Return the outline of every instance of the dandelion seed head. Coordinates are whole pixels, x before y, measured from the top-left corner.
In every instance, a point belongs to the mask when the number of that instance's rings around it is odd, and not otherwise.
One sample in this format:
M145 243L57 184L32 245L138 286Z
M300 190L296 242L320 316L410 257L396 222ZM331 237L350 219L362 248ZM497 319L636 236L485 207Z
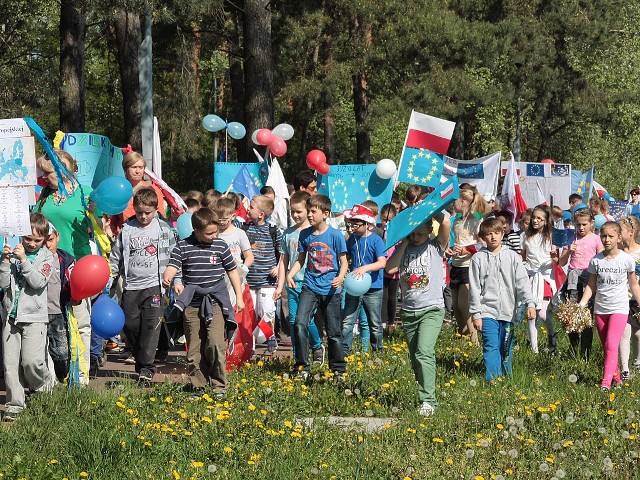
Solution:
M356 388L353 391L353 393L357 396L361 394L361 393L360 389Z
M207 471L210 473L215 473L217 471L218 467L216 465L212 464L210 464L209 466L208 464Z
M553 447L554 451L555 449L556 451L561 449L562 447L560 443L554 443Z
M606 432L606 428L604 427L599 427L598 429L598 433L601 434L605 434Z
M512 425L516 422L515 421L514 417L510 416L508 416L507 418L506 416L505 423L507 423L508 425Z
M509 457L514 459L518 457L518 450L514 449L510 449L508 452L508 455Z
M374 416L374 412L370 409L365 411L365 416L369 417L373 417Z
M558 469L555 474L555 476L559 479L565 478L565 471L561 469Z
M473 379L469 381L469 385L472 387L475 387L477 384L476 380L473 380Z
M469 458L473 458L475 454L474 450L472 449L467 449L465 453L466 457Z
M541 463L539 466L539 470L542 472L547 472L549 469L549 465L546 463Z
M568 379L570 383L576 383L578 379L576 375L574 374L570 374L572 375L569 375Z

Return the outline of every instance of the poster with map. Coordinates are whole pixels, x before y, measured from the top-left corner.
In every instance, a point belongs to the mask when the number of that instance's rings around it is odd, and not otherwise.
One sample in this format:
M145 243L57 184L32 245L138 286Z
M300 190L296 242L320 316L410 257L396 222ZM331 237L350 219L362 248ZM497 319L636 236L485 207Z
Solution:
M33 137L29 136L27 137L18 137L0 138L0 186L31 186L36 184L36 165L35 142Z

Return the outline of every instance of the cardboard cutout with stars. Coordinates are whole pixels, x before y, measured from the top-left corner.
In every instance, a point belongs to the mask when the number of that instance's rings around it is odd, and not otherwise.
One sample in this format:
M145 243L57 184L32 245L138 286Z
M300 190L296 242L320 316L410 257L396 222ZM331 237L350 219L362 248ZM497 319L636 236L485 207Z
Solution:
M329 173L318 177L318 193L326 195L331 199L333 212L342 212L356 204L360 204L366 200L374 200L380 208L391 201L393 190L393 179L380 179L375 172L376 164L354 164L352 165L332 165Z

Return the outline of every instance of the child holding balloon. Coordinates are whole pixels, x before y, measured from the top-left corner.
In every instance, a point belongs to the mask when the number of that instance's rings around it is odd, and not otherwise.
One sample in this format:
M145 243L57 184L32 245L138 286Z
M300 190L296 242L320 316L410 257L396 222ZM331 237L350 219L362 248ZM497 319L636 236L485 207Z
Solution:
M157 215L158 197L154 189L147 187L142 187L133 194L133 206L136 216L124 223L111 252L110 259L112 277L116 278L121 274L123 281L122 307L125 314L125 322L124 331L131 346L139 382L151 382L155 371L154 358L158 344L163 316L162 293L162 276L169 262L170 256L176 241L170 225Z
M343 350L345 355L351 354L353 335L353 327L361 308L365 311L369 325L370 337L370 346L373 351L381 351L383 347L382 310L383 288L383 273L386 262L385 244L380 236L372 232L376 224L376 218L373 211L365 206L357 204L345 214L347 221L347 228L350 234L347 244L347 254L351 261L352 270L345 283L345 289L346 293L342 324Z
M31 234L23 237L21 242L13 250L6 242L2 250L2 260L0 264L0 286L5 292L4 303L5 317L2 334L6 392L5 420L15 420L26 406L24 389L28 388L33 392L48 391L53 385L53 380L46 362L46 346L48 317L47 310L47 285L53 270L53 254L46 248L42 248L49 234L49 221L41 213L35 213L30 216Z

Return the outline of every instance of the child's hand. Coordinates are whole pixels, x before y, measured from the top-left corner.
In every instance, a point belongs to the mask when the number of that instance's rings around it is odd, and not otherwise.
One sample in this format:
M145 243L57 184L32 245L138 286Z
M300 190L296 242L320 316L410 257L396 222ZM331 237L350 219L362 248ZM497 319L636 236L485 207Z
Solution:
M168 277L167 276L163 276L163 280L162 283L164 288L170 288L172 280Z
M332 288L336 289L340 288L343 282L344 278L339 276L337 276L332 280L331 285Z
M7 244L6 243L3 247L2 252L3 261L9 262L12 252L11 247Z
M278 274L278 266L276 265L269 273L270 276L276 278Z
M527 311L528 315L528 320L531 321L535 321L537 316L537 313L535 308L533 307L529 307Z
M18 258L23 263L26 259L26 255L24 247L22 244L18 244L14 249L13 252Z
M236 299L236 303L235 312L238 313L245 309L245 305L243 300L241 297L237 297Z
M287 276L286 280L287 282L288 287L292 288L293 289L297 289L297 285L292 277Z
M366 274L368 270L363 266L361 266L352 271L352 276L356 277L357 278L362 278Z
M174 290L176 294L176 295L180 295L184 290L184 285L180 284L175 284L174 286Z
M577 244L578 243L574 242L569 245L568 250L572 253L574 253L577 249Z
M474 319L472 323L473 323L474 328L479 331L482 331L482 319Z
M274 292L273 296L273 300L276 301L281 298L282 294L282 290L280 289L276 289Z

